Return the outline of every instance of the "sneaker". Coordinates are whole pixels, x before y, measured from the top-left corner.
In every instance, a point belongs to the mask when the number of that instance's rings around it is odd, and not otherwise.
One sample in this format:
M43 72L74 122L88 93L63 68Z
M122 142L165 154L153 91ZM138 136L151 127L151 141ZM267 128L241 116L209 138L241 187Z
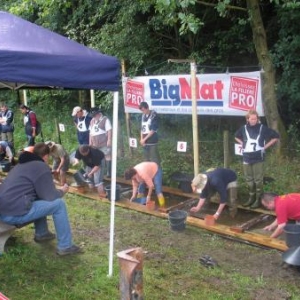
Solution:
M71 247L64 249L59 250L59 248L56 253L61 256L76 254L84 252L82 251L84 250L79 247L75 245L72 245Z
M56 238L56 235L50 232L48 232L48 233L42 236L36 236L35 234L34 241L38 243L49 241L52 240Z

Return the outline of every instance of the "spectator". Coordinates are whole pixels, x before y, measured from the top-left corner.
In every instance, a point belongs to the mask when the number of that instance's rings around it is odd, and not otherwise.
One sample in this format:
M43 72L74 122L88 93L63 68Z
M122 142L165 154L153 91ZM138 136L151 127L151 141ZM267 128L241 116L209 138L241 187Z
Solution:
M103 174L102 177L104 176L104 166L106 162L107 177L111 177L111 158L112 136L112 128L110 120L105 116L103 114L102 110L98 108L92 108L92 119L90 123L90 140L89 144L94 147L102 151L105 155L105 161L102 159L103 165L101 166L101 170Z
M144 197L145 193L146 187L148 188L148 193L146 199L146 203L151 200L152 192L154 188L158 199L159 206L163 207L165 204L165 200L162 191L162 169L157 163L153 162L143 162L139 164L126 170L124 176L126 180L131 180L133 188L132 195L130 201L134 201L137 197Z
M191 212L199 212L207 199L217 192L220 196L220 203L218 208L214 215L214 219L218 219L222 212L226 204L229 206L230 216L235 218L237 211L237 181L237 176L235 172L229 169L219 168L199 174L194 178L191 185L193 192L196 192L200 194L200 198L198 203L196 207L191 207Z
M92 118L91 117L87 112L87 111L82 109L80 106L77 106L73 108L72 115L75 126L77 130L77 137L79 145L89 144L89 128L90 122Z
M67 255L82 252L81 248L73 244L71 230L68 218L67 208L64 201L61 197L68 192L69 187L65 184L59 191L55 188L50 170L47 164L50 148L44 143L35 144L34 153L24 151L19 158L19 162L8 174L5 180L0 186L0 220L6 223L14 225L21 225L30 222L34 222L35 228L35 235L34 240L39 243L54 239L56 235L49 231L47 221L47 216L52 215L57 236L57 255Z
M33 111L27 106L23 104L20 107L21 112L24 116L24 119L25 133L27 137L28 142L28 146L34 146L35 144L35 137L40 133L41 129L40 123L38 122L37 117L34 111Z
M6 103L1 103L0 106L0 114L1 134L1 139L2 141L6 141L11 145L9 146L13 147L14 140L13 136L14 128L13 119L14 121L14 115L13 111L9 109Z
M10 161L12 164L14 159L12 150L9 145L7 141L0 141L0 161L4 160L6 158Z
M291 220L300 221L300 193L294 193L280 196L274 193L264 193L261 198L263 206L270 210L275 211L276 215L276 219L269 225L264 228L264 230L273 231L270 237L275 238L282 234L284 228L288 221Z
M59 178L59 184L62 186L67 183L66 180L66 174L69 168L70 162L69 155L62 145L56 143L51 141L48 141L44 143L49 146L50 151L49 155L53 158L52 172L56 178L56 174Z
M82 145L76 150L74 162L73 166L74 165L78 164L81 159L85 165L85 172L86 172L85 176L92 180L93 180L93 184L97 189L98 193L100 197L106 197L106 193L104 191L103 183L103 179L101 169L102 161L105 157L104 153L100 150L88 145Z
M254 110L249 110L246 116L246 120L247 124L241 127L235 134L235 140L243 147L243 169L246 182L249 188L249 200L241 205L246 207L250 207L254 209L260 207L260 198L263 191L263 176L264 178L263 166L265 155L265 151L279 140L279 134L275 131L260 123L258 113Z
M150 110L147 102L140 102L139 108L142 112L141 132L140 139L140 144L142 145L144 153L144 160L149 161L156 162L160 166L160 157L157 145L158 143L158 136L157 132L158 128L158 116L155 110Z

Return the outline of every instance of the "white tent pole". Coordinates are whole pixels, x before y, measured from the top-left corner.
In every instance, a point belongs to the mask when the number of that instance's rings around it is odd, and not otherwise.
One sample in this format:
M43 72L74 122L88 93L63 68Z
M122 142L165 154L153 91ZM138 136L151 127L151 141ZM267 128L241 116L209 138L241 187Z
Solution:
M113 97L113 124L112 128L113 132L112 137L112 160L111 193L111 202L110 225L110 234L109 257L109 271L108 276L111 277L113 273L113 261L114 239L114 229L115 209L116 187L116 178L117 156L117 145L118 123L118 114L119 96L119 92L114 92Z
M28 106L27 105L27 92L24 88L23 93L23 100L24 102L23 101L24 105Z
M93 89L91 89L90 92L91 103L91 107L95 107L95 94Z

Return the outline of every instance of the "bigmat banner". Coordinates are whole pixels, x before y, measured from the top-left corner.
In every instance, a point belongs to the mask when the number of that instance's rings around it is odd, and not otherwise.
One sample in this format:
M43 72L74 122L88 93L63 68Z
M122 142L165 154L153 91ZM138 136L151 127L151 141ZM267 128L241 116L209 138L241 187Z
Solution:
M198 115L244 116L249 109L253 109L257 111L260 116L264 116L261 93L261 81L260 72L250 72L246 73L214 74L202 74L196 76L196 89L197 111ZM191 75L161 75L159 76L148 76L129 78L123 78L123 82L124 104L126 113L140 113L138 108L141 101L145 101L149 104L150 108L155 110L159 113L166 114L192 114L192 102Z

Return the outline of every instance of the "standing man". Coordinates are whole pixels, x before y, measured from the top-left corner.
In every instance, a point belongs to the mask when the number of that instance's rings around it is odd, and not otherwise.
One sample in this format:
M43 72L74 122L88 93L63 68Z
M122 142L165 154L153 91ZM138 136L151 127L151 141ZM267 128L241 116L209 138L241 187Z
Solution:
M158 128L158 116L155 110L150 110L147 102L140 102L139 108L142 112L141 131L140 140L140 144L142 145L144 153L144 160L149 161L156 162L160 166L160 157L157 145L158 143L158 136L157 132Z
M157 163L153 162L143 162L139 164L126 170L124 176L126 180L131 180L133 188L132 195L130 202L137 198L145 196L144 195L147 186L148 190L146 199L146 203L151 200L152 191L155 187L155 192L157 196L158 200L159 206L163 207L165 204L165 200L162 191L162 169Z
M1 103L0 106L0 114L1 134L1 139L2 141L6 141L11 145L9 146L13 147L14 140L13 136L14 128L13 122L14 118L14 114L12 110L9 109L6 103Z
M34 146L35 144L35 137L40 133L41 129L40 125L37 119L35 112L33 111L27 106L23 104L20 107L21 112L24 116L24 119L25 133L27 137L28 142L28 146Z
M274 193L264 193L262 196L262 203L267 209L272 210L276 212L276 218L274 222L264 228L264 230L273 231L270 237L277 238L282 232L289 219L290 220L300 221L300 193L294 193L280 196Z
M89 144L94 147L102 151L105 155L105 160L106 161L102 160L103 164L101 167L101 172L103 173L102 178L104 175L104 166L106 162L107 177L111 177L111 158L112 136L112 128L110 120L105 116L100 108L94 107L91 111L92 117L93 117L90 123L90 140Z
M265 151L279 140L279 134L275 131L260 123L258 113L254 110L249 110L246 116L246 120L247 124L241 127L235 134L235 140L243 147L243 169L246 182L249 188L249 200L241 205L252 208L254 209L260 207L260 198L263 191L263 180L264 174L263 165L265 157Z
M76 151L73 165L77 165L78 164L80 160L82 160L85 166L85 172L86 172L85 176L93 180L93 184L97 189L98 193L100 197L106 197L106 194L103 187L103 179L101 169L102 162L105 158L105 157L104 153L100 150L89 145L81 145Z
M73 108L72 115L75 126L77 130L77 137L79 145L89 144L89 128L90 122L92 118L91 117L86 110L84 110L79 106L77 106Z
M235 172L229 169L222 168L218 168L212 170L205 173L198 174L193 180L191 185L193 192L196 192L200 194L200 198L197 206L191 208L191 212L198 212L202 207L207 199L217 192L220 196L220 203L218 208L213 217L217 220L221 214L226 204L229 206L230 216L234 218L237 212L237 176Z
M47 164L49 153L49 147L43 143L37 143L34 148L34 153L24 151L19 158L19 162L8 174L6 178L0 186L0 220L6 223L14 225L21 225L30 222L34 222L35 232L34 242L39 243L55 239L55 235L49 231L47 221L47 216L52 216L57 236L57 254L63 256L82 252L81 248L73 244L72 240L72 236L66 205L62 197L68 191L69 187L65 184L59 191L55 188L50 170Z

